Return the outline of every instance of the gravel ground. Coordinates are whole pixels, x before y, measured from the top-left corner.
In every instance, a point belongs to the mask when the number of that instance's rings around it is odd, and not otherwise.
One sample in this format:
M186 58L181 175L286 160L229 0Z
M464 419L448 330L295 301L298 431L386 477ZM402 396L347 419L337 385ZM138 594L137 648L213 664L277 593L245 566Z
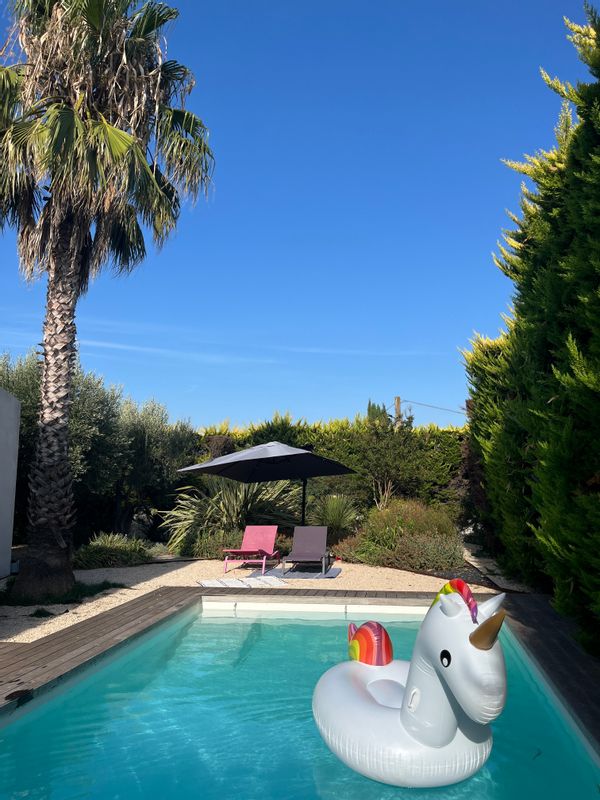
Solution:
M30 642L163 586L197 586L199 581L224 577L222 561L179 562L155 563L134 567L76 571L76 579L91 585L105 581L122 584L127 588L110 590L76 605L57 605L43 606L54 615L48 618L30 617L37 607L31 606L0 606L0 641ZM298 580L286 579L286 586L292 588L345 589L395 591L420 591L437 593L447 578L404 571L388 568L337 562L341 569L340 575L334 579ZM469 580L473 589L483 592L495 591L484 577L478 573ZM227 577L236 578L248 577L256 568L236 568L229 571ZM468 578L459 571L453 577Z

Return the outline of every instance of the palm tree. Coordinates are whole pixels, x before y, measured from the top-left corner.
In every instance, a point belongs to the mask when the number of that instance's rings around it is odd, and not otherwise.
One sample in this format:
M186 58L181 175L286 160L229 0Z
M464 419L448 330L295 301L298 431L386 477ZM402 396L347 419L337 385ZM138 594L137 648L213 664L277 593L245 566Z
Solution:
M194 82L189 69L165 56L163 27L179 15L176 10L153 0L142 5L126 0L14 0L14 29L3 52L10 54L0 72L0 223L16 226L21 270L28 279L47 275L47 297L43 336L42 380L38 446L30 476L28 557L14 587L14 595L37 597L61 594L72 586L71 547L74 507L68 452L68 426L72 376L76 355L75 311L78 299L87 289L91 278L109 265L117 274L130 272L146 255L144 232L150 232L159 247L176 227L182 195L194 197L208 190L213 163L205 126L197 116L184 108Z

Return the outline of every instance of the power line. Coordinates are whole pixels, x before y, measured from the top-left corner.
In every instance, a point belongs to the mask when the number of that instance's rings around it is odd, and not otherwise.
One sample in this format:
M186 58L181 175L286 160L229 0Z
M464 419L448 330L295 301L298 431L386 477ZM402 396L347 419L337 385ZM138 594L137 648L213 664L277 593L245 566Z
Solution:
M450 409L445 407L441 407L416 401L406 399L402 398L402 403L410 404L429 408L439 410L445 411L451 413L457 414L463 416L467 416L464 410L460 410ZM391 407L389 407L385 410L391 411Z
M418 402L406 399L405 401L403 398L403 403L411 403L415 405L422 406L434 409L441 410L465 416L465 411L457 410Z

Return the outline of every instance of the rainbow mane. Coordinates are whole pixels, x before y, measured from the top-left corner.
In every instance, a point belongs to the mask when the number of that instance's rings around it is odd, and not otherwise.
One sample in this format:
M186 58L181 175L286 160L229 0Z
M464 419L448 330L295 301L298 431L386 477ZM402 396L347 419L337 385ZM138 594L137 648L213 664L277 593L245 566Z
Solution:
M349 642L348 649L350 658L373 666L383 666L391 662L393 658L392 644L389 635L386 630L379 622L369 621L357 628L353 623L349 624L348 635Z
M445 594L458 593L462 598L468 607L473 621L475 624L477 621L478 609L477 604L468 585L461 579L452 579L442 587L433 601L432 606L439 601L440 595Z

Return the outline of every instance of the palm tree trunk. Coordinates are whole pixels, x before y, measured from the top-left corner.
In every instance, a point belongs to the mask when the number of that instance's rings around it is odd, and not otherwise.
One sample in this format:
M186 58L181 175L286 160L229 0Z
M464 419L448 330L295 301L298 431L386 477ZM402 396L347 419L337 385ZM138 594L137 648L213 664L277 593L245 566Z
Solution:
M28 550L12 592L12 597L37 599L64 594L74 585L74 577L71 564L72 550L72 531L75 513L71 471L68 453L68 424L71 401L71 385L76 356L76 341L75 310L80 291L79 264L72 247L73 222L62 223L51 257L48 273L46 312L43 335L43 358L38 440L29 480L28 531Z

